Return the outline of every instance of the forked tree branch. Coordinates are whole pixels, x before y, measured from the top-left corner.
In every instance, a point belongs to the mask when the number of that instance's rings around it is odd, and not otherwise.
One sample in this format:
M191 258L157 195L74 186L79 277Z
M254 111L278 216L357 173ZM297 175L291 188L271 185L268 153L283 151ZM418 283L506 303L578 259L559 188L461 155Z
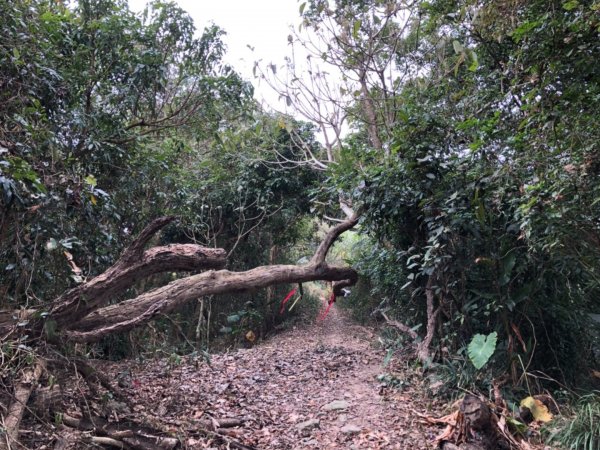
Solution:
M327 234L315 253L310 262L312 264L320 264L325 262L325 258L331 247L335 241L341 234L350 229L354 227L358 222L358 218L355 214L351 218L333 227Z

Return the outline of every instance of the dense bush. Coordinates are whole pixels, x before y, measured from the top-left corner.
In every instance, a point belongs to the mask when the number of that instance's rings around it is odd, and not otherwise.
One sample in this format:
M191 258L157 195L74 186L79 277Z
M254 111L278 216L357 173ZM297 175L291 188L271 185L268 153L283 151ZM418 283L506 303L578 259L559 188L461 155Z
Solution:
M600 136L597 118L600 97L597 59L600 53L596 3L555 1L511 2L499 0L480 3L465 1L421 2L403 33L393 34L393 19L386 30L391 33L377 42L381 53L394 51L398 67L422 67L418 73L407 75L392 96L389 86L374 81L370 86L372 98L381 108L379 136L390 155L375 147L367 116L356 121L356 133L346 141L343 163L334 169L336 183L362 212L361 230L372 238L357 256L356 265L369 280L373 295L395 309L396 316L425 333L427 289L432 288L437 321L433 352L439 361L463 350L475 333L499 332L498 349L494 358L497 375L508 370L516 383L524 372L540 371L565 383L586 378L594 361L588 314L598 311L599 193L597 165ZM340 2L336 17L351 11L358 14L355 24L362 34L377 26L363 14L378 10L375 2ZM397 108L391 114L382 97ZM361 64L355 60L343 63L351 67Z

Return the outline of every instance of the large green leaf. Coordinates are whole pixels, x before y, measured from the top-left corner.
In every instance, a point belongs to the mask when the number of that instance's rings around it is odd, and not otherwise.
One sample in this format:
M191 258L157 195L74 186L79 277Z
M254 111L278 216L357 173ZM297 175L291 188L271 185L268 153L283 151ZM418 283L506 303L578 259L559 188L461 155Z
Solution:
M488 361L494 352L496 347L497 339L497 332L493 332L488 335L476 334L472 339L468 347L468 354L471 361L477 369L481 369Z

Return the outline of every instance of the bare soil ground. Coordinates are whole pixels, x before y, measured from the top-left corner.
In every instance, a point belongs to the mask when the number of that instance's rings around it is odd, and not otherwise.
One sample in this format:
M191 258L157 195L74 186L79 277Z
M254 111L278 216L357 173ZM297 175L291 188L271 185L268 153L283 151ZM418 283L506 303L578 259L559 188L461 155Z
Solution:
M125 380L134 403L134 414L143 416L151 423L166 423L173 431L194 430L198 423L236 419L244 423L240 426L218 430L238 442L257 449L422 449L433 448L431 442L439 430L425 424L414 412L429 414L441 406L429 398L417 374L408 370L394 374L395 380L402 380L402 389L391 388L378 380L377 376L392 369L381 367L385 352L376 345L376 335L372 330L355 324L334 306L325 320L284 332L253 348L212 356L210 365L185 361L178 364L163 360L135 366L112 365L108 368L114 377L131 377L131 382ZM227 444L218 438L185 436L183 440L189 448L227 448Z
M443 404L431 398L418 371L400 360L383 367L385 352L378 343L374 330L356 324L334 305L325 320L313 320L283 332L251 348L213 355L208 365L203 359L189 357L117 362L95 361L95 365L127 399L120 402L108 391L91 393L85 381L73 371L61 378L62 392L59 410L66 412L65 416L29 417L22 425L22 449L59 450L113 448L92 437L103 432L92 423L90 433L75 430L67 421L68 417L96 417L125 434L142 422L175 444L178 449L279 449L431 449L433 440L442 428L426 423L423 416L441 416ZM380 380L384 374L388 383Z

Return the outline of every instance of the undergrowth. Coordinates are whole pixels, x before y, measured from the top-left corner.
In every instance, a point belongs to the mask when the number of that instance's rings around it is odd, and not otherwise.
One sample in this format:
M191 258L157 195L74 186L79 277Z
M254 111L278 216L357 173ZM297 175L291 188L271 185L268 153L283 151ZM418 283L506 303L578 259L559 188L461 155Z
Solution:
M575 405L572 412L571 418L560 421L550 427L544 428L544 433L548 442L568 450L600 450L600 391L596 391L580 398Z

